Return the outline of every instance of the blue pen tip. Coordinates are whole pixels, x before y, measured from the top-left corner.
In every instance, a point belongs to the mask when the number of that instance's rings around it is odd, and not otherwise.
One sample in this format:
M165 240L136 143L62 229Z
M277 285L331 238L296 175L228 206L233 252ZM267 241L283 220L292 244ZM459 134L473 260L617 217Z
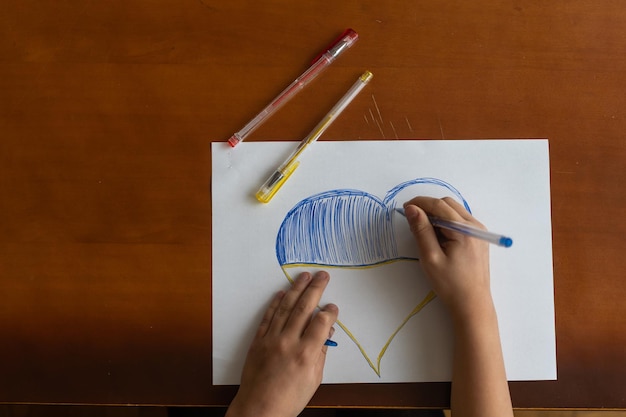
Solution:
M333 341L334 340L327 339L325 343L323 344L326 346L338 346L337 342Z
M507 237L501 237L500 240L500 245L507 248L512 246L513 242L513 241L511 238Z

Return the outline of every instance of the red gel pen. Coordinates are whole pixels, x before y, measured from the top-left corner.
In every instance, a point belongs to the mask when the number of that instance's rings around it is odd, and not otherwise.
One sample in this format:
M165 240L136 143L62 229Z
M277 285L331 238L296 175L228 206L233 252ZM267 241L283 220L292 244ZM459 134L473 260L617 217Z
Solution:
M238 143L242 141L283 105L314 79L340 55L344 51L353 45L358 39L358 35L353 29L347 29L336 41L332 43L328 49L314 60L311 66L299 77L295 80L286 88L269 104L239 131L232 135L227 141L231 147L235 147Z

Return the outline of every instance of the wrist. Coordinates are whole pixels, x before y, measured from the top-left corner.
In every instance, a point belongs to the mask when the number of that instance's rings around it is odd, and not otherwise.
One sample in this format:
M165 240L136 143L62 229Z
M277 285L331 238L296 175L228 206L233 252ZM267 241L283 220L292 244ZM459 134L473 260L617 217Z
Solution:
M490 322L494 319L496 319L496 313L495 308L491 294L487 292L488 293L482 295L476 294L472 296L465 297L462 303L458 303L455 307L451 308L451 314L453 323L456 328L460 328L471 327L475 325L483 325Z
M224 417L295 417L297 414L293 416L279 412L276 409L275 404L266 402L262 399L257 401L257 400L244 399L238 393L229 406Z
M225 417L242 417L263 416L267 415L262 410L263 406L255 402L249 401L243 401L236 395L228 408L226 412Z

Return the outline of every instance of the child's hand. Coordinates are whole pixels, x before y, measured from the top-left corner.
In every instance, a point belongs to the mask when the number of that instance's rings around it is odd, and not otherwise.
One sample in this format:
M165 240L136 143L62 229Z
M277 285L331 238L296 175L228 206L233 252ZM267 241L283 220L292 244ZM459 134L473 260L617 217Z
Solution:
M453 318L463 320L471 318L471 314L482 306L491 306L491 298L489 278L489 254L488 243L447 229L438 229L438 237L426 214L449 220L460 222L484 229L484 226L470 215L461 204L449 197L438 199L427 197L417 197L404 204L406 216L420 251L420 260L425 271L429 277L435 291L452 313Z
M242 376L241 386L226 415L227 417L248 416L295 417L304 409L321 383L327 348L324 344L331 334L333 325L337 320L338 308L331 303L313 316L330 276L325 272L317 272L313 278L309 273L302 273L286 293L280 293L275 297L264 316L249 350Z

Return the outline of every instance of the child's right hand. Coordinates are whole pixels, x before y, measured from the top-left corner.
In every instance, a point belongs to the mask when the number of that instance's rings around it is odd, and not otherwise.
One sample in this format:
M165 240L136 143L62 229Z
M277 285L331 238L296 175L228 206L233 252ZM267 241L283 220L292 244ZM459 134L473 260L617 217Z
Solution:
M428 197L417 197L404 204L406 216L420 251L420 261L435 291L449 309L455 322L468 320L475 314L479 314L483 307L492 307L489 268L489 250L487 242L446 229L439 229L437 235L427 215L435 216L442 219L457 221L484 229L483 225L467 212L463 206L450 197L439 199Z

